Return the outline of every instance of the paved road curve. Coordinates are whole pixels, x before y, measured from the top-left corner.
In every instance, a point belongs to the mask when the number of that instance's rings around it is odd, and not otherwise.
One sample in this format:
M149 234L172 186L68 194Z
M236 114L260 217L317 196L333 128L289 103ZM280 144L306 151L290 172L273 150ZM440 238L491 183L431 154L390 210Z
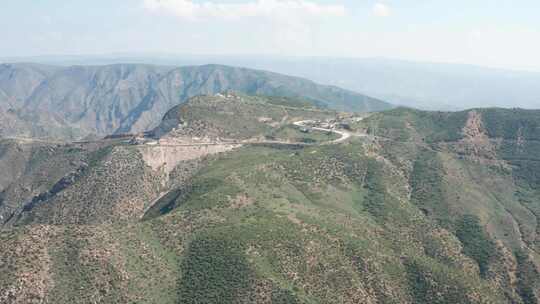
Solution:
M294 125L299 127L310 128L310 129L319 131L336 133L337 134L341 137L335 140L324 143L325 144L335 144L340 143L346 140L352 136L352 133L349 132L344 130L329 129L317 127L314 127L306 126L307 123L314 122L311 120L305 120L303 121L293 122Z

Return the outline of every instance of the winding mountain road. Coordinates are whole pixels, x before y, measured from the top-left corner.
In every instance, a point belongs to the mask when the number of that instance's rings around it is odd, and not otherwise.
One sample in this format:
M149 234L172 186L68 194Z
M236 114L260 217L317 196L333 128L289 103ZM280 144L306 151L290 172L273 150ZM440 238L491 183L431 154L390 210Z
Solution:
M275 144L279 145L302 146L327 145L341 143L353 136L364 137L368 135L364 134L360 134L352 133L348 131L310 126L315 121L311 120L305 120L301 121L293 122L293 125L299 127L313 130L338 134L340 137L334 140L316 144L299 142L297 143L275 140L253 140L255 139L247 140L228 141L206 142L182 143L163 143L155 142L142 144L142 146L151 147L157 146L166 147L182 147L205 146L237 145L254 144Z
M315 144L305 143L295 143L283 141L275 140L256 141L248 140L241 140L237 141L226 141L214 142L200 143L178 144L174 144L171 146L198 146L219 145L252 144L272 144L295 145L311 146ZM354 134L350 132L343 130L331 129L318 127L314 127L306 125L313 122L313 120L304 120L302 121L293 122L293 125L318 131L327 132L338 134L340 138L331 141L320 143L321 144L338 144L345 141L354 135L357 136L364 136L359 134ZM160 146L164 146L161 143Z
M349 132L344 130L328 129L327 128L313 127L307 125L305 125L314 121L310 120L305 120L303 121L298 121L293 123L294 125L299 127L308 128L314 130L326 132L331 132L340 135L341 137L332 141L330 141L323 144L335 144L340 143L346 140L352 136L352 133Z

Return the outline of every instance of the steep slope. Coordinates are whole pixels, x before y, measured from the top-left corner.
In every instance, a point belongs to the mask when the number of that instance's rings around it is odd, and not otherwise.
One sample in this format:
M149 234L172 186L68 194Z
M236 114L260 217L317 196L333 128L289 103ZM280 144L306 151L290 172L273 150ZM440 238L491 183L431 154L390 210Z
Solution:
M155 127L167 110L193 96L203 94L214 94L231 89L251 94L303 97L330 108L351 111L374 111L391 108L387 103L335 87L319 85L307 80L268 72L223 66L213 65L175 68L144 65L76 66L62 68L19 64L3 64L0 70L0 117L5 118L0 121L0 136L20 136L66 138L79 138L90 135L102 136L115 133L133 133L145 131Z
M517 244L522 245L518 240L523 240L538 250L536 231L538 212L537 199L533 198L540 185L537 173L540 150L539 141L540 121L540 111L526 110L480 109L454 113L434 112L424 112L406 109L399 109L381 114L376 114L362 122L369 133L386 139L385 146L391 147L407 144L415 144L415 148L427 150L433 159L431 165L438 163L442 170L456 175L444 177L453 179L444 182L457 182L456 178L471 178L473 184L478 184L476 191L483 187L488 187L476 195L486 198L487 205L482 206L470 196L449 198L448 206L455 205L455 212L472 212L487 220L491 211L502 210L511 221L517 221L512 229L518 229L511 233L499 231L498 236L511 243L517 239ZM415 163L424 159L414 159ZM427 164L416 163L421 167ZM496 230L505 225L499 225Z
M0 225L12 220L21 212L38 202L49 198L53 195L63 190L71 184L73 180L84 172L102 148L107 146L111 143L104 142L88 144L84 146L32 140L10 139L0 141Z
M476 232L486 233L497 244L506 248L507 267L516 271L506 284L514 285L526 303L535 303L538 299L538 281L540 265L540 216L538 167L540 119L540 111L527 110L479 109L455 113L433 112L424 112L407 109L398 109L382 114L376 114L362 122L364 128L377 138L384 139L375 150L379 157L397 159L401 166L410 168L408 175L411 182L410 195L413 202L427 215L435 219L442 226L454 230L465 246L464 251L478 262L481 271L489 276L493 261L499 259L489 252L493 250ZM532 277L535 283L530 287L519 286ZM473 230L464 227L472 224L478 226Z
M58 68L46 65L30 64L17 64L13 65L9 64L0 64L0 100L5 107L18 107L22 106L40 84L57 71Z
M57 67L33 64L19 64L15 65L1 64L0 67L0 136L45 137L51 135L55 137L68 137L78 136L77 131L78 127L66 128L61 117L53 112L45 112L25 108L26 102L37 88L57 71Z
M112 220L141 218L169 188L181 183L199 168L201 158L240 147L240 142L244 140L255 143L284 142L298 143L331 140L333 135L322 132L301 133L291 123L308 118L333 118L337 116L337 112L316 108L311 103L302 100L278 97L251 96L230 92L225 95L195 97L169 111L161 124L151 135L159 139L159 145L146 144L132 145L123 138L71 144L59 144L32 141L8 140L0 142L0 168L6 168L0 180L0 210L1 224L16 225L27 223L87 224L108 222Z
M516 303L525 304L538 303L540 284L538 248L538 180L533 166L537 159L538 111L476 110L457 113L434 113L402 109L373 114L366 118L318 109L297 100L231 94L197 97L170 111L151 137L136 145L120 141L106 143L88 153L86 169L45 198L13 217L0 232L0 302L17 303L36 301L67 303L115 302L120 303ZM343 142L317 142L308 145L288 144L264 144L270 135L298 120L336 121L352 135ZM149 162L153 151L166 157L159 163ZM206 150L210 144L231 147L218 152Z

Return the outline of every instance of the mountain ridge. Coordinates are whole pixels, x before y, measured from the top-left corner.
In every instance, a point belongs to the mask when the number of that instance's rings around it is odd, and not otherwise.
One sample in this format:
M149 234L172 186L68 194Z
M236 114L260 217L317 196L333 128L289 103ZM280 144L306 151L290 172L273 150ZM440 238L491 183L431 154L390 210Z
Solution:
M409 106L426 110L461 110L485 105L509 108L517 105L523 108L532 109L540 107L538 84L540 80L540 71L530 71L512 70L453 63L419 62L387 58L349 58L255 55L185 55L149 54L145 55L113 54L98 56L74 56L70 58L32 58L31 60L47 63L64 64L107 64L127 61L131 62L182 65L204 64L210 62L261 69L302 77L356 91L399 105Z
M15 135L35 137L80 138L87 136L102 136L118 133L135 133L149 130L156 126L164 113L174 106L183 102L190 97L202 94L213 94L232 89L252 94L301 97L316 101L333 109L357 111L373 111L391 108L389 104L363 95L331 86L320 85L305 79L269 72L219 65L177 67L131 64L119 64L104 66L86 66L54 67L29 64L4 64L0 70L0 89L5 97L0 100L0 115L5 123L0 130L4 136Z
M344 113L326 109L300 99L228 93L193 97L164 115L160 134L140 134L76 143L49 143L41 141L0 140L0 220L0 272L0 301L26 303L31 300L59 303L83 302L142 303L335 303L337 298L341 303L537 304L540 293L540 208L539 143L540 111L491 109L456 112L429 112L403 108L368 114ZM339 132L350 135L336 141Z

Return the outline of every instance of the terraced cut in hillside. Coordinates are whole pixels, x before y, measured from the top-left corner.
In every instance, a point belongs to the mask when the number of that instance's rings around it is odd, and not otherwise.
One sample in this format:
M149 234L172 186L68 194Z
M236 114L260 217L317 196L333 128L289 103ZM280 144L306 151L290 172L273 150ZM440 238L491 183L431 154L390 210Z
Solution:
M0 231L0 303L314 303L538 303L540 288L539 221L540 203L540 179L537 174L540 112L489 109L452 113L433 113L402 109L373 114L368 117L322 110L294 100L230 94L194 98L184 105L168 112L161 125L145 138L111 140L105 144L80 144L76 160L87 164L54 191L44 186L37 191L50 193L38 200L0 200L0 208L18 209ZM1 180L3 189L13 189L25 175L24 170L11 170L18 181ZM218 146L236 145L230 149L208 152L199 149L210 142ZM51 159L67 157L66 147L51 152ZM0 156L16 160L8 147ZM338 131L350 135L340 141ZM59 180L51 173L43 178Z

